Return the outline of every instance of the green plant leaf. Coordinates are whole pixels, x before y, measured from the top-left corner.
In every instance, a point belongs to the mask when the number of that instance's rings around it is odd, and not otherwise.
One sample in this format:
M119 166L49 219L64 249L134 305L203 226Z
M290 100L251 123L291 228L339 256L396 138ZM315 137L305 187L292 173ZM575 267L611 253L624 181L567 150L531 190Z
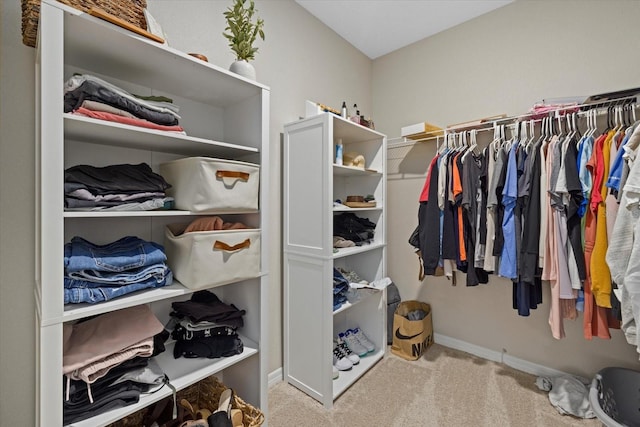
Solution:
M237 60L249 60L254 58L258 48L253 46L258 36L263 40L265 39L263 27L265 21L257 16L254 22L253 18L257 10L255 6L254 0L233 0L233 4L223 13L227 23L223 36L228 40L228 44L232 51L236 54Z

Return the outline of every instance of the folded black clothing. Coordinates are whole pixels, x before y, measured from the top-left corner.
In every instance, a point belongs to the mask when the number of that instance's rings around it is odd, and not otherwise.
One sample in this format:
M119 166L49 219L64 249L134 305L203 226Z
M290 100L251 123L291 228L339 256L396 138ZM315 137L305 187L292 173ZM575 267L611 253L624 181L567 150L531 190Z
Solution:
M219 326L211 327L199 330L190 330L178 324L171 333L171 337L177 340L196 340L216 336L224 336L237 334L234 328L227 326Z
M181 319L187 317L194 322L208 321L226 325L236 328L244 326L242 316L247 312L244 310L240 310L232 304L223 303L215 294L205 290L206 291L199 291L193 294L190 300L171 303L174 311L173 316Z
M345 239L353 241L358 246L371 241L374 236L376 224L365 218L361 218L352 213L343 213L333 217L333 235L341 237Z
M94 403L79 405L64 405L63 410L63 424L68 424L90 418L112 410L117 409L138 403L140 397L141 391L136 389L122 390L113 388L111 396L103 396L100 400L94 399Z
M64 409L72 409L79 406L92 406L106 399L108 399L120 392L131 391L135 391L139 393L147 392L150 388L150 385L128 380L115 384L104 384L94 387L95 384L91 384L91 395L86 391L79 391L70 395L68 401L65 395L64 403ZM93 403L91 403L91 399L93 399Z
M110 165L103 167L97 167L89 165L78 165L65 169L64 177L65 185L73 183L73 187L77 189L82 186L95 195L136 193L145 192L163 192L172 186L164 180L161 175L154 173L149 165L145 163L135 164L122 164Z
M86 80L77 88L64 94L64 112L68 113L75 110L80 107L85 100L95 101L107 104L116 108L124 110L139 118L147 120L160 125L167 125L169 126L178 125L178 120L176 116L168 112L157 111L111 90L94 81Z
M178 358L182 357L189 358L215 358L232 356L243 352L243 344L241 339L237 335L227 335L215 336L198 340L184 340L176 341L174 349L174 358Z

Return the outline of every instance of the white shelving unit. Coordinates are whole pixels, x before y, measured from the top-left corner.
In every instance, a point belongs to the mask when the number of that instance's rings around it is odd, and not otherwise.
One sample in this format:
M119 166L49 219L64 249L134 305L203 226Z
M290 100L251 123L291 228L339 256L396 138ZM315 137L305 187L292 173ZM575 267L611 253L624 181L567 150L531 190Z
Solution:
M81 164L97 166L124 163L148 163L157 173L161 162L189 156L206 156L260 164L260 210L219 213L225 219L243 222L262 231L261 274L257 277L209 289L223 301L245 310L244 326L238 330L244 345L244 352L233 357L214 359L173 359L171 341L157 359L178 391L210 375L216 375L246 401L267 413L267 368L266 357L268 278L268 199L269 88L166 46L159 44L52 0L42 0L40 15L36 67L36 183L36 258L37 426L63 426L62 330L64 323L147 303L162 323L168 322L172 302L190 299L192 292L177 281L167 287L141 291L99 304L63 304L63 246L75 235L98 244L105 244L129 235L163 244L165 225L177 222L188 223L199 214L176 210L145 212L81 212L64 210L63 195L64 169ZM180 124L188 135L169 133L65 114L62 107L63 83L74 73L92 74L133 93L144 95L162 95L172 98L180 108ZM156 393L142 397L139 403L72 424L79 426L105 426L169 395L172 391L167 387Z
M323 113L285 125L283 170L284 188L283 192L284 214L283 236L284 254L284 358L285 380L330 408L334 400L384 356L386 344L386 293L382 291L372 293L353 304L347 303L333 311L333 267L340 267L353 271L368 282L386 277L386 231L385 203L386 197L386 136L380 133L328 113ZM338 333L357 326L376 344L376 350L361 359L360 363L348 371L340 371L338 379L332 380L333 341ZM376 223L375 236L371 243L360 246L333 250L333 216L349 212ZM344 153L356 152L365 156L366 170L335 164L334 143L338 138L342 138ZM370 208L334 207L333 201L337 199L344 201L348 195L374 195L377 206Z

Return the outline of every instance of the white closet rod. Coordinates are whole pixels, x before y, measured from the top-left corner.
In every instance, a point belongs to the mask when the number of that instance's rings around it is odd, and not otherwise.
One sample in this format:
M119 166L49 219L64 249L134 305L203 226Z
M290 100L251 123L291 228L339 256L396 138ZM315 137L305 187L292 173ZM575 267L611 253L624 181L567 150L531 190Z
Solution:
M518 119L530 118L538 114L529 112L529 113L492 120L476 126L462 127L457 129L453 128L444 129L445 136L440 135L434 136L429 136L418 139L409 139L406 137L397 137L389 139L388 148L393 148L413 145L414 143L426 142L436 140L438 146L442 137L443 140L448 133L457 133L469 131L474 129L479 132L488 131L493 131L494 126L502 122L511 121L515 123L510 123L505 126L513 127L517 126L520 121L530 121L539 122L543 119L519 120ZM549 110L545 115L553 114L557 117L559 112L578 108L589 107L598 109L598 114L602 114L601 110L628 100L634 100L637 102L638 95L634 95L598 102L562 106L555 108ZM580 116L586 115L586 111L577 111ZM437 133L442 132L442 130L430 132L431 133ZM400 142L394 143L397 139ZM639 107L636 104L634 108Z

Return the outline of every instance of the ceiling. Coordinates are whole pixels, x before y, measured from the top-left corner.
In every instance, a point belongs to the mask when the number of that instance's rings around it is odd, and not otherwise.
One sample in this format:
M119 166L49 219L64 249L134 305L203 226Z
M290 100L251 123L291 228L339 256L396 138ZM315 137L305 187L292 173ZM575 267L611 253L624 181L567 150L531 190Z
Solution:
M486 13L510 3L514 0L309 0L296 0L296 2L371 59L374 59Z

